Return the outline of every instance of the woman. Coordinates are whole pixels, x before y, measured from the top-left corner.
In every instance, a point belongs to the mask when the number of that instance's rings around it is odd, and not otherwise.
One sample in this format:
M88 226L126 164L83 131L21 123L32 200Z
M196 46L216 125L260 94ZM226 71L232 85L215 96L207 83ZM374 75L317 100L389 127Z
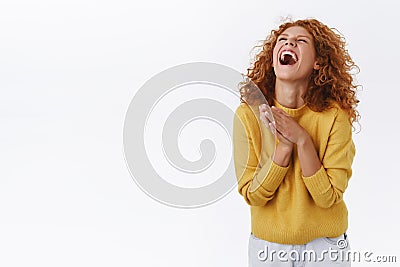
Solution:
M322 23L314 19L283 23L277 30L273 30L264 42L261 52L257 54L254 64L248 69L247 77L257 85L272 109L274 121L268 116L265 107L261 107L258 114L252 107L256 103L255 92L245 85L241 89L241 104L236 111L234 125L234 141L235 165L239 192L250 206L251 212L251 233L249 243L249 266L303 266L302 263L307 262L307 266L351 266L348 257L349 248L346 232L348 225L347 207L342 199L352 173L351 166L356 151L352 139L352 124L358 120L356 91L351 72L356 66L345 48L344 38ZM268 154L265 134L260 127L260 119L276 136L277 140L274 153Z

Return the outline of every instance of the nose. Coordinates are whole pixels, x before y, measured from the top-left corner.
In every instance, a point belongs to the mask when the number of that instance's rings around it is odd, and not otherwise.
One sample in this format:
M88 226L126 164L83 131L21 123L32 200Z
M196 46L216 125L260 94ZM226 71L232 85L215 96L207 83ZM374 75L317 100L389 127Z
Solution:
M285 43L285 45L289 45L295 47L296 46L296 42L295 42L291 39L287 39Z

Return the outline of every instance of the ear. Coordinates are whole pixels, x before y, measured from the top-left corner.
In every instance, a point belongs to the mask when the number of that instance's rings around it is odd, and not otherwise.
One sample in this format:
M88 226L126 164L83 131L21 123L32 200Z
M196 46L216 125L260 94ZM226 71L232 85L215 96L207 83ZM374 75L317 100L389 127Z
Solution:
M321 66L320 65L318 62L319 61L315 61L313 68L316 70L319 70Z

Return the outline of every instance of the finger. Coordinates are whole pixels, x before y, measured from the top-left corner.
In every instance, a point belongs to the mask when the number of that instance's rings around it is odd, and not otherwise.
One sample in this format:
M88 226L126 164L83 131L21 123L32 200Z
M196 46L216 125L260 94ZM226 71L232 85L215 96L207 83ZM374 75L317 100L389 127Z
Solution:
M279 140L287 143L288 142L293 143L281 134L282 133L277 132L277 136Z
M261 104L259 107L260 114L261 113L265 113L265 115L269 121L273 121L274 120L273 117L271 109L267 104Z
M285 140L286 138L276 129L275 125L271 123L270 126L270 128L274 130L274 133L277 138L281 140Z
M261 115L260 118L262 122L262 123L268 130L269 126L269 122L265 119L266 118Z
M280 133L282 136L286 136L286 132L284 128L277 124L275 126L276 131Z
M268 128L269 128L269 123L270 123L269 119L265 116L265 113L260 113L260 118L264 125Z
M284 118L287 116L283 116L285 115L281 113L279 109L273 107L271 111L272 111L273 116L276 118Z
M281 109L274 106L272 108L273 112L274 111L278 114L282 115L283 116L287 117L289 116L290 118L290 115L286 113L286 112Z
M274 109L273 111L275 120L280 126L289 125L291 118L290 116L284 115L287 114L282 111L284 113L279 112L278 110Z
M269 122L269 126L272 133L276 136L279 131L278 130L275 124L276 123L271 122L270 124Z
M261 112L265 112L267 109L267 105L266 104L263 104L259 105L259 111Z
M274 125L276 130L281 134L283 135L281 136L287 137L287 126L285 122L280 119L278 119L276 120Z
M266 116L271 122L275 120L274 119L272 112L270 108L267 108L265 112L264 112Z
M274 133L278 139L282 140L286 142L291 142L290 140L285 137L284 133L277 128L276 125L275 125L271 123L270 126L270 127L274 129Z
M283 110L278 108L277 107L277 111L284 116L289 117L291 116Z
M287 117L279 112L273 111L272 110L273 117L277 120L283 120L287 118Z
M282 126L283 125L286 123L287 118L285 116L278 114L272 114L274 115L273 119L274 118L275 123L276 121L277 126L278 124Z
M270 122L272 123L269 123L269 128L274 135L276 135L277 131L274 123Z
M265 123L267 118L268 120L269 118L267 117L266 119L265 116L266 109L267 109L265 104L261 104L263 105L259 105L259 109L260 119Z

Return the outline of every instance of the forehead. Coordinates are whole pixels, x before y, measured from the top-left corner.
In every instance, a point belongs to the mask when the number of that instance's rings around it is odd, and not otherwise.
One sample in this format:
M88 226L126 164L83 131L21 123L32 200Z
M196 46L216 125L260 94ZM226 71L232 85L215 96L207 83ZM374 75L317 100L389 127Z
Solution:
M310 38L311 39L312 39L312 35L303 27L299 26L293 26L288 28L281 33L281 35L286 35L301 36L305 36Z

